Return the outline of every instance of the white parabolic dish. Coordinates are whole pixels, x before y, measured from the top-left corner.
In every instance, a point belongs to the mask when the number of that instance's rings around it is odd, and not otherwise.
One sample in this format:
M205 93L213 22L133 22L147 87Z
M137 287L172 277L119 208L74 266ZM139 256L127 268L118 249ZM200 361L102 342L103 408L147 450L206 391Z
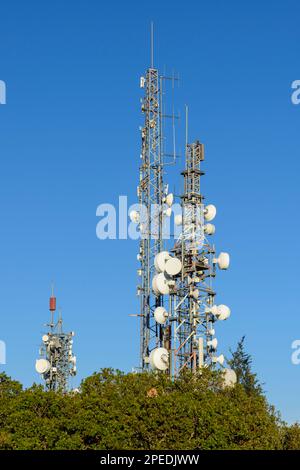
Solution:
M218 320L225 320L230 317L231 312L230 308L227 306L222 304L218 306L218 314L217 316Z
M152 287L155 294L158 295L162 294L163 295L169 294L169 286L167 280L164 275L164 273L161 273L154 276L152 282Z
M176 275L180 273L182 268L182 264L179 258L170 258L165 264L165 270L168 275L172 276Z
M169 354L166 348L157 348L153 350L152 350L150 354L150 364L153 369L155 369L163 371L167 370L169 366Z
M43 374L49 371L50 367L50 364L48 360L44 359L41 358L41 359L36 360L36 364L35 366L36 370L39 374Z
M211 221L215 218L216 214L216 210L217 211L215 206L211 204L210 204L205 207L205 212L204 216L206 221L210 222Z
M157 323L162 324L163 324L166 322L168 315L168 313L164 307L160 306L156 308L154 312L154 317Z
M162 251L155 256L154 263L155 269L159 272L163 272L165 269L165 265L167 260L171 258L170 254L166 251Z
M215 232L215 226L212 224L209 223L204 226L204 230L205 234L209 235L213 235Z
M230 257L228 253L222 252L219 255L219 256L216 261L217 262L220 269L223 270L228 269L230 262Z
M237 380L237 377L235 371L232 369L226 368L223 370L224 378L224 386L227 387L232 387L236 384Z

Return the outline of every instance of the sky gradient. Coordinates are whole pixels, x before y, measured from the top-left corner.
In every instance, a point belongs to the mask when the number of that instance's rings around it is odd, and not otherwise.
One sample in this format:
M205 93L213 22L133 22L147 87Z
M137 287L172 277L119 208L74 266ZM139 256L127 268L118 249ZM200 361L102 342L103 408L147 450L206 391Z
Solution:
M246 335L246 345L269 399L289 422L300 420L299 396L300 367L291 363L291 342L300 338L299 239L299 143L300 106L291 103L291 83L299 78L300 6L296 1L213 1L161 2L153 0L151 10L148 2L52 1L12 1L1 4L0 53L0 78L7 84L7 105L0 105L0 211L0 278L1 306L0 338L7 344L7 364L0 368L28 386L39 379L34 368L44 324L49 319L48 304L51 281L55 282L58 305L62 310L66 330L75 330L74 349L78 359L78 375L73 384L102 367L109 366L128 371L138 364L138 323L128 314L137 313L138 301L136 295L138 242L130 240L99 240L96 236L96 207L102 203L117 204L119 195L127 195L130 203L136 202L140 145L139 127L143 121L140 106L139 78L149 65L149 24L152 19L155 25L155 65L163 72L179 72L180 84L176 91L176 105L183 116L185 103L189 105L189 133L191 140L199 138L206 146L204 190L207 201L218 206L215 241L218 249L231 254L231 270L219 275L216 284L218 303L228 304L233 312L230 319L217 326L220 353L234 347L241 336ZM173 168L165 179L180 193L179 177ZM178 141L184 141L184 124L178 124ZM181 170L183 162L178 161L176 172Z

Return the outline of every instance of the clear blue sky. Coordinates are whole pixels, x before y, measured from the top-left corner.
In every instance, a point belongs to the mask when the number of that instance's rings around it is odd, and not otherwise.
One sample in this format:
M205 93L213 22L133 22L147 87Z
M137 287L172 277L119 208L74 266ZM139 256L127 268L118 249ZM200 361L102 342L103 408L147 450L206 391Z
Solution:
M218 276L218 302L230 305L233 314L229 320L218 327L220 350L226 353L245 333L249 352L253 355L255 368L264 384L268 397L289 421L300 420L299 400L300 366L291 365L291 341L300 338L299 239L299 139L300 107L291 104L291 82L300 78L300 55L299 2L295 1L152 1L152 12L148 2L57 1L19 1L1 2L0 55L0 79L7 83L7 104L0 107L0 189L1 193L0 268L1 315L0 338L7 343L7 365L0 367L27 386L39 379L34 369L43 325L48 320L48 299L51 281L55 279L58 304L62 307L66 329L76 331L74 349L77 355L79 375L75 382L106 365L129 371L138 361L138 338L137 321L127 315L137 312L138 303L135 295L137 242L131 241L101 241L96 238L96 207L103 202L117 203L119 195L126 195L135 203L140 147L138 127L141 123L139 77L149 64L149 22L154 20L156 32L156 65L168 71L177 70L181 78L179 93L181 105L190 104L190 138L200 138L206 146L204 193L218 207L216 243L219 249L229 251L232 259L231 270Z

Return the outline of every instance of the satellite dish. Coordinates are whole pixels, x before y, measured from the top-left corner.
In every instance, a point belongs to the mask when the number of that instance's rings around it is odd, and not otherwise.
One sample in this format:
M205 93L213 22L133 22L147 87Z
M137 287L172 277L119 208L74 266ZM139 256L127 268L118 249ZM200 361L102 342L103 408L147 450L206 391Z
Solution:
M178 214L176 215L174 221L175 219L175 225L178 226L182 225L182 215L180 214Z
M169 366L169 354L166 348L157 348L151 351L149 359L151 367L158 370L163 371L167 370Z
M35 366L36 370L39 374L43 374L48 372L50 369L50 364L48 360L44 359L40 358L42 359L37 359L36 362Z
M172 208L170 207L168 207L165 211L164 209L164 213L167 217L171 217L172 212Z
M160 292L157 285L157 280L158 274L154 276L152 280L152 289L155 294L155 295L159 295L160 293Z
M230 258L229 254L225 252L221 252L218 258L214 258L213 261L214 264L218 264L219 268L219 269L224 270L228 269L230 262Z
M164 295L169 294L169 289L168 280L165 278L164 273L159 273L153 277L152 284L152 288L155 294L158 295Z
M230 317L231 312L230 308L227 306L222 304L218 306L218 312L217 316L218 320L225 320Z
M215 334L215 329L211 328L213 329L209 329L208 332L208 333L210 336L214 336Z
M206 235L213 235L215 232L215 225L209 223L204 226L204 231Z
M42 340L44 343L48 342L49 338L49 336L45 334L45 335L42 336Z
M139 223L140 219L140 215L138 211L134 210L132 210L129 215L130 219L133 223Z
M161 272L163 272L165 269L165 265L168 259L169 260L171 258L170 254L166 251L162 251L156 255L154 260L154 264L156 271Z
M157 323L162 324L164 324L169 316L168 313L164 307L160 306L156 308L154 312L154 317Z
M168 275L173 276L174 276L180 273L182 268L182 264L179 258L171 258L166 262L165 267L165 271Z
M172 206L174 199L174 197L172 193L170 193L166 196L165 200L166 204L170 207Z
M206 313L210 313L214 315L215 316L219 315L218 314L218 309L217 305L213 305L213 306L206 308L205 311Z
M205 220L209 222L213 220L214 219L216 215L216 211L217 211L215 206L211 204L210 204L206 206L204 212L204 216Z
M210 349L215 350L217 349L218 342L217 338L214 338L214 339L207 341L207 345Z
M137 261L141 261L142 260L142 256L139 254L137 254Z
M210 313L214 315L218 320L225 320L230 317L231 312L229 307L225 305L222 304L218 306L217 305L213 305L213 306L206 309L206 313Z
M213 357L212 360L212 362L216 364L217 363L221 364L219 365L223 365L223 364L225 360L225 358L223 354L221 354L221 355Z
M222 372L223 372L224 378L224 387L233 387L237 382L237 376L234 370L229 368L225 368Z

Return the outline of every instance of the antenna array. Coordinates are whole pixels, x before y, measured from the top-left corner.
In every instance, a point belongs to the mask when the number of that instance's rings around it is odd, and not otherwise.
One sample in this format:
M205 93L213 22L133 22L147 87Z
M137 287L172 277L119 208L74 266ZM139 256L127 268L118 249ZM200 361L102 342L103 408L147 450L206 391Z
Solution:
M186 107L186 124L185 167L182 173L184 184L184 191L180 199L181 212L174 217L176 225L182 229L179 237L169 241L169 248L166 252L163 230L164 218L171 216L174 197L168 190L163 180L164 172L163 143L162 82L164 78L153 65L153 25L151 25L151 66L140 80L140 86L146 91L142 103L142 111L145 116L144 125L141 129L142 143L140 174L138 190L139 210L130 214L131 220L139 225L141 238L139 252L137 256L140 266L139 273L142 278L137 290L140 300L140 366L142 370L153 369L163 371L173 377L177 377L185 368L195 372L205 366L212 364L224 365L224 356L216 354L218 342L215 336L215 324L217 320L225 320L231 315L228 306L215 304L216 293L211 284L216 275L217 269L226 270L229 266L229 253L221 253L217 258L214 245L208 240L215 232L215 226L210 223L216 215L216 208L213 204L204 205L204 197L201 192L201 178L204 174L201 165L204 160L204 145L198 141L188 143L188 111Z
M72 353L74 332L64 333L62 327L63 321L60 313L57 323L54 322L54 316L56 308L56 298L53 293L53 288L49 306L51 317L50 323L48 325L49 331L42 336L42 344L40 348L40 358L36 360L36 371L40 374L44 381L46 390L60 391L64 393L68 391L69 376L76 376L76 357Z

